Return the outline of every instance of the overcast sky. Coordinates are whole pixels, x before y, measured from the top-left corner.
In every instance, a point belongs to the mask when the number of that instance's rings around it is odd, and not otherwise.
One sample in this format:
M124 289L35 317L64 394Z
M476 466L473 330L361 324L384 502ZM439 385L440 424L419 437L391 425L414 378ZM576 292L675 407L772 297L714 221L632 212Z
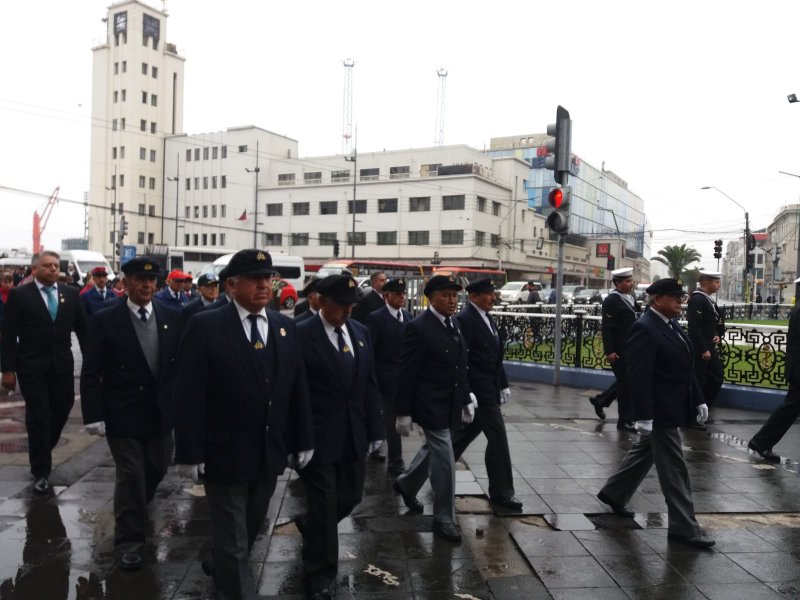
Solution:
M573 115L573 153L597 167L604 163L642 197L654 233L653 250L678 242L693 245L711 267L713 239L733 240L743 229L744 211L722 195L701 186L716 186L749 210L752 228L765 227L784 205L799 202L800 179L778 174L779 170L800 174L800 104L788 104L787 94L800 91L797 27L800 22L800 2L785 0L759 4L738 1L604 2L595 1L395 2L207 0L167 0L166 37L186 59L185 132L202 133L251 123L298 140L302 157L341 152L343 58L354 58L354 120L358 128L358 152L433 145L439 67L448 69L444 143L487 147L491 137L544 131L560 103ZM31 246L31 215L47 198L2 189L17 188L47 195L58 185L62 199L81 200L88 187L92 46L104 41L107 0L74 1L5 2L0 10L0 55L2 59L0 98L0 169L1 247ZM83 236L83 209L63 203L58 206L44 236L45 245L60 247L60 238Z

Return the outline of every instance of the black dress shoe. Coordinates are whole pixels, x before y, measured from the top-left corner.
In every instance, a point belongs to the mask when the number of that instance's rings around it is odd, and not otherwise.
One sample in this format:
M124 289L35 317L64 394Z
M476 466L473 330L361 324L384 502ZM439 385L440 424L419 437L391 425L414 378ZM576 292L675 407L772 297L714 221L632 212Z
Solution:
M387 468L387 473L392 476L396 477L402 474L405 470L405 465L402 461L398 463L391 463Z
M204 573L209 577L213 577L215 573L215 565L211 556L208 555L201 560L201 567Z
M712 547L715 545L715 541L710 539L705 538L699 535L695 536L684 536L668 533L668 540L679 542L692 547L704 549Z
M309 600L333 600L336 595L336 581L332 580L327 586L307 590L306 597Z
M771 449L763 449L754 444L751 440L748 444L748 448L756 453L762 457L765 461L773 463L780 463L781 457L773 452Z
M618 504L612 500L608 497L601 491L597 494L597 498L602 502L611 508L612 512L617 515L622 517L631 518L633 517L635 513L627 509L622 505Z
M416 497L406 493L401 487L398 481L396 479L392 486L395 492L396 492L401 496L406 507L410 510L416 512L423 512L424 506Z
M635 425L633 423L619 420L616 427L620 431L625 431L633 433L637 432Z
M490 498L491 503L504 508L512 510L522 510L523 503L513 496L500 496L496 497Z
M386 459L385 455L379 450L375 450L369 454L369 458L372 460L380 462L384 462Z
M606 416L604 411L604 407L596 396L588 398L590 402L593 406L596 414L600 420L605 420Z
M136 570L140 568L142 563L142 558L140 552L125 552L120 556L119 563L120 567L124 570Z
M50 490L50 486L47 477L41 477L36 480L33 486L34 492L38 494L47 494Z
M457 543L461 542L461 532L459 527L453 523L445 523L434 521L433 526L433 533L437 536L449 541Z

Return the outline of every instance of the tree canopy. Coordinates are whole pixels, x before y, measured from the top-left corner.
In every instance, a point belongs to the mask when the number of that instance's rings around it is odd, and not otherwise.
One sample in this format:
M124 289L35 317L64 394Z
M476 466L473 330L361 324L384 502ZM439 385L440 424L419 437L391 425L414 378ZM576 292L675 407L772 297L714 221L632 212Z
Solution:
M687 266L700 260L701 256L694 248L688 247L684 243L679 246L667 246L657 252L657 256L652 257L651 260L659 262L667 266L670 278L680 279Z

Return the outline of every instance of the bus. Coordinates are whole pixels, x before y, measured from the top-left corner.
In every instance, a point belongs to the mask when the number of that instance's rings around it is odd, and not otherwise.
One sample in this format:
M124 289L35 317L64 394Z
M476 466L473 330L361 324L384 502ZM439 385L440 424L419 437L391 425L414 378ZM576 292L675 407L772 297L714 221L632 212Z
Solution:
M433 267L432 275L437 275L452 276L464 287L476 280L486 277L490 277L498 289L505 285L507 278L506 272L502 270L487 268L443 265Z
M279 273L281 278L289 282L298 292L303 289L305 276L304 261L303 257L299 256L294 256L276 252L270 254L272 261L272 268ZM204 274L212 274L217 276L222 269L227 266L234 253L230 253L218 258L211 264L206 266L197 276Z
M323 264L317 272L318 277L323 278L327 276L340 274L345 270L349 271L355 278L368 276L372 273L380 271L384 272L389 279L402 277L411 279L424 277L424 273L421 265L414 263L406 263L390 261L351 259L337 259Z

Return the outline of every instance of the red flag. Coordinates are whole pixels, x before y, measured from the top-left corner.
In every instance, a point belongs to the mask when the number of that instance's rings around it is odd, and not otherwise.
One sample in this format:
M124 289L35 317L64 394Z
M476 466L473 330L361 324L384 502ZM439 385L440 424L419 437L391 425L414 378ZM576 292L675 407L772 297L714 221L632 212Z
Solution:
M246 221L247 219L247 211L245 210L237 220L242 221Z

